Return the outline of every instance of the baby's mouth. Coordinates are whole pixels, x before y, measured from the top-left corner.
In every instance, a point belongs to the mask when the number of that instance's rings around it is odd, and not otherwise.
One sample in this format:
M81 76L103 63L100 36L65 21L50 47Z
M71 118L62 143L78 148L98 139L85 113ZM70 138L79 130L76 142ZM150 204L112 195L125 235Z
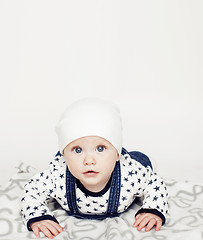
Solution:
M91 170L89 170L83 173L83 174L87 176L95 176L99 173L98 172Z

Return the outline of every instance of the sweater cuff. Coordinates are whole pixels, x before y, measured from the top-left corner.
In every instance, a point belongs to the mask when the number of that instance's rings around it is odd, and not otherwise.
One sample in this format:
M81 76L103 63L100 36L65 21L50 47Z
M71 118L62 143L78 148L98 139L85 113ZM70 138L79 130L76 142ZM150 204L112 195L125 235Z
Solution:
M135 218L138 214L143 213L151 213L156 215L160 217L161 218L163 223L161 224L164 225L166 220L164 215L162 213L155 209L143 209L143 208L139 210L135 215Z
M41 216L30 219L27 223L27 228L29 231L33 231L32 230L30 227L31 223L37 222L38 221L47 220L51 220L57 223L59 223L56 218L50 215L43 215L45 216Z

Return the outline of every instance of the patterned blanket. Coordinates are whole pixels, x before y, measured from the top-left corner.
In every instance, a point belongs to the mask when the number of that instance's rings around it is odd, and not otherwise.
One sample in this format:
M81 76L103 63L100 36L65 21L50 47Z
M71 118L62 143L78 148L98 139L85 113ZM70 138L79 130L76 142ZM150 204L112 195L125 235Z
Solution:
M177 240L190 240L188 239L198 240L203 239L203 184L188 182L187 181L183 182L172 180L165 180L169 193L169 215L166 223L158 233L154 229L147 233L143 230L140 232L131 227L134 221L134 215L139 207L137 204L133 205L128 211L115 218L108 218L104 220L83 220L68 216L64 210L54 201L49 201L49 206L60 223L64 227L64 231L54 239L67 240L124 240ZM24 184L38 171L22 162L18 162L16 166L18 172L13 176L5 187L0 186L0 239L5 240L24 240L35 239L33 232L28 232L25 226L23 225L20 213L20 201ZM41 239L47 239L42 233L41 235Z

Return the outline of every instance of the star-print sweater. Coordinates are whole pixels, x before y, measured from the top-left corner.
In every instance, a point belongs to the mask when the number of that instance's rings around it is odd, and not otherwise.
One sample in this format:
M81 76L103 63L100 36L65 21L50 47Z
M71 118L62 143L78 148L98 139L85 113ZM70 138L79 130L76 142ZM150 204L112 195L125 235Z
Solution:
M168 204L167 200L168 194L164 181L153 172L150 161L147 156L139 152L128 152L123 148L118 164L120 169L120 182L117 212L119 214L127 210L129 206L133 203L136 198L142 198L142 205L136 215L143 212L148 212L158 215L162 219L164 225L168 209ZM69 201L67 191L67 168L64 157L58 152L52 162L50 162L50 168L34 176L24 187L24 194L21 200L22 206L21 212L22 212L24 222L30 231L30 223L42 220L51 220L58 222L48 207L47 202L50 198L54 198L69 215L73 215L70 211ZM74 188L77 208L81 214L86 214L83 216L105 216L107 210L110 192L113 179L111 178L103 190L97 193L91 192L86 189L77 178L73 186ZM147 160L150 164L142 164Z

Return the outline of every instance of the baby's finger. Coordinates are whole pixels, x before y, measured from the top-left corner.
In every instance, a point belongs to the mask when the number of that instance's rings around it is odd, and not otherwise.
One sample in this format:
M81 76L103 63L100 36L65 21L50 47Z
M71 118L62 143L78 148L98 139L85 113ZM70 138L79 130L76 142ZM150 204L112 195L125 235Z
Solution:
M54 237L51 232L47 227L48 226L43 225L39 227L41 231L42 232L43 232L45 236L46 236L50 239L53 239Z
M64 230L63 229L58 223L51 221L50 220L50 224L51 224L57 229L58 233L60 233Z
M32 229L36 237L39 238L40 236L39 228L37 226L33 226Z
M158 220L157 222L157 226L156 226L155 230L158 231L160 230L162 225L162 221Z
M145 217L144 214L138 214L136 217L136 221L134 222L133 227L137 227L143 219ZM137 216L138 216L138 217L137 218Z
M154 225L156 225L156 221L157 223L156 219L152 218L153 219L149 219L151 220L149 221L147 226L146 227L145 231L147 232L151 230Z
M138 227L137 228L138 231L142 230L148 223L150 220L150 218L149 217L145 217L144 220L143 218L141 222L140 222Z

